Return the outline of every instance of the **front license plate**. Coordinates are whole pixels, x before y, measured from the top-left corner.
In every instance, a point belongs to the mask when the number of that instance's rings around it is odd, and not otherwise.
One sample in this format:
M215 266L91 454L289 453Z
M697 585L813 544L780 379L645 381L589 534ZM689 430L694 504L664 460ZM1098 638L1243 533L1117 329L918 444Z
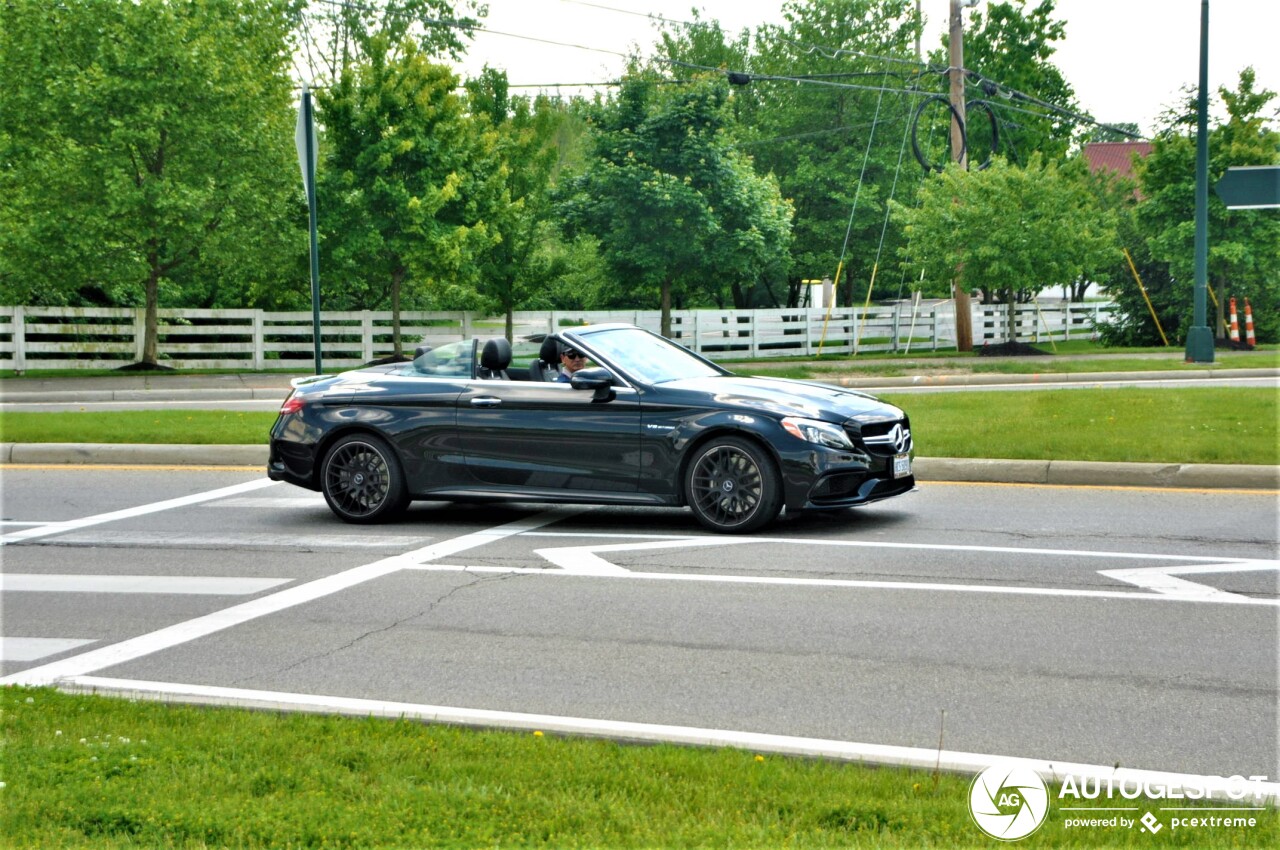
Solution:
M893 463L893 476L895 479L909 476L911 473L911 462L909 454L899 454L894 456Z

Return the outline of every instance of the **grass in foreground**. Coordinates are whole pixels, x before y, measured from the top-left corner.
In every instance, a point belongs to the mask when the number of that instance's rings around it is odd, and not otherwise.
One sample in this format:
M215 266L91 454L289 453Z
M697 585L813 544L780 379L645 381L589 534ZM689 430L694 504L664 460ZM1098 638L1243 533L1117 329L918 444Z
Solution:
M1275 392L1266 388L1203 388L1179 389L1090 389L910 394L894 395L889 389L881 397L904 408L911 416L918 454L923 456L1180 463L1280 464L1277 427L1280 416ZM0 413L0 442L31 442L264 444L276 414L265 412L173 411L125 411L82 413Z
M621 745L609 742L423 725L416 722L212 709L63 694L51 690L11 688L0 691L4 755L0 793L0 848L154 848L677 847L994 847L1000 844L979 832L968 814L969 778L753 754L745 751ZM1163 830L1155 836L1119 828L1066 829L1066 814L1054 805L1040 831L1017 844L1027 847L1272 847L1280 845L1280 821L1273 807L1256 813L1257 826L1226 830ZM1140 799L1123 803L1157 810L1161 802Z

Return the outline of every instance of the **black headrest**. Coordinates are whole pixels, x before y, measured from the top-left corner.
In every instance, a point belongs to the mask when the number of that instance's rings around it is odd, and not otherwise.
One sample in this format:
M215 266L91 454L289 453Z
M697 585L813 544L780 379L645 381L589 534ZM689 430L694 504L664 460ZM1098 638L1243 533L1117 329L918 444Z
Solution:
M553 364L558 362L559 358L559 346L555 338L550 335L544 338L539 351L539 359L545 362Z
M505 370L510 366L512 354L510 343L504 338L494 338L485 342L481 356L481 364L484 368L495 371Z

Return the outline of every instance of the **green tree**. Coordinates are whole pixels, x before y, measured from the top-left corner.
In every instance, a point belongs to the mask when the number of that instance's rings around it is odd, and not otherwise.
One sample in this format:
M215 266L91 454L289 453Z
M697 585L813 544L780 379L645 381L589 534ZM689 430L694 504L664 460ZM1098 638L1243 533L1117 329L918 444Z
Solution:
M585 173L568 182L557 209L572 236L583 232L597 238L606 263L618 281L656 294L662 315L661 332L669 337L673 295L695 296L715 286L721 279L752 281L785 263L791 211L771 180L757 176L744 156L732 147L725 131L728 123L728 83L715 77L676 87L657 86L651 77L633 76L624 80L616 99L601 108L596 117L593 158Z
M915 61L914 44L921 25L911 0L793 0L783 5L784 25L761 25L755 36L756 54L749 59L750 85L738 90L744 102L740 118L750 129L739 133L739 146L753 156L758 172L775 174L782 193L795 207L791 295L799 293L799 279L841 275L838 285L845 303L860 303L871 281L875 256L881 252L888 198L893 191L900 198L921 174L904 155L909 121L917 99L905 92L920 85L925 67ZM890 252L899 234L887 232Z
M449 0L300 0L305 8L298 17L298 40L302 49L298 57L308 78L324 84L337 80L354 64L370 58L371 52L380 53L390 50L392 59L403 44L412 44L416 50L430 56L458 60L466 50L463 37L469 35L468 27L487 15L487 7L472 0L457 3Z
M497 151L505 165L506 193L510 202L496 212L493 224L501 238L483 257L480 279L480 293L489 298L506 318L506 338L512 340L515 309L536 293L546 289L553 274L559 270L547 243L556 237L549 219L551 179L558 163L557 130L565 112L548 99L510 98L506 72L486 68L479 77L466 83L471 114L497 130Z
M288 31L291 23L287 0L211 0L195 3L137 0L130 2L10 0L0 10L0 190L0 297L12 303L139 303L145 305L144 365L157 366L157 316L160 303L181 304L235 300L255 279L280 273L297 236L297 171L292 158Z
M385 37L373 37L368 46L368 58L347 68L333 87L316 94L325 131L318 189L330 275L346 281L345 306L369 307L388 305L392 311L395 355L402 356L400 316L407 300L419 306L448 310L480 307L477 260L501 238L492 223L509 202L506 192L507 169L499 159L495 132L467 116L462 99L453 92L458 82L448 67L432 63L411 41L393 48Z
M1186 115L1195 111L1186 107L1167 116L1170 123L1155 138L1151 154L1139 164L1137 172L1143 197L1135 214L1150 257L1168 265L1164 280L1144 281L1166 331L1183 339L1191 323L1194 280L1195 190L1195 123L1187 124ZM1219 311L1214 325L1222 336L1224 302L1232 296L1251 301L1259 341L1280 340L1280 219L1273 210L1228 210L1212 190L1209 194L1208 282L1217 296ZM1228 117L1211 128L1209 142L1209 182L1212 187L1231 166L1280 165L1280 134L1266 116L1277 93L1257 88L1254 70L1247 67L1240 75L1236 89L1218 89ZM1140 295L1118 288L1112 293L1123 307L1127 323L1149 328L1141 336L1149 341L1155 333Z
M922 185L919 207L895 206L895 212L911 239L909 262L923 270L933 292L949 291L951 280L958 277L965 288L1004 293L1009 308L1011 342L1016 294L1020 289L1069 284L1089 270L1105 266L1116 250L1115 215L1101 208L1078 166L1065 171L1052 162L1044 164L1038 154L1024 167L1013 166L998 157L986 171L965 171L954 163Z

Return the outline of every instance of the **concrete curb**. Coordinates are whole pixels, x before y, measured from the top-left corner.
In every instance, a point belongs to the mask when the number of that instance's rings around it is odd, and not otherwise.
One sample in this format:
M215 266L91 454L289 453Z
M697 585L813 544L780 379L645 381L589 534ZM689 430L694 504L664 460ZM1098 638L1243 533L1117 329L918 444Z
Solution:
M919 457L914 460L917 477L920 481L1138 487L1280 491L1280 466L1210 464L1113 463L1069 461L935 458ZM267 445L158 445L47 443L1 443L0 463L21 464L75 464L183 466L241 466L265 468L268 457Z
M915 458L916 477L923 481L1016 483L1076 486L1126 486L1159 488L1280 490L1280 466L1259 465L1203 464L1116 463L1073 461L926 458Z
M876 378L841 377L837 379L816 379L852 389L903 387L967 387L991 385L1036 384L1086 385L1105 382L1130 381L1134 382L1264 378L1280 376L1280 369L1260 368L1256 369L1206 369L1171 371L1000 374L976 373L949 375L926 375L903 377Z
M177 401L208 401L283 400L291 392L288 386L279 388L239 387L235 388L124 389L67 391L61 390L5 393L0 401L10 404L134 402Z
M65 443L0 443L0 462L16 464L75 464L183 466L253 466L265 469L268 458L268 447L264 445L207 445L185 444L157 445L127 444Z

